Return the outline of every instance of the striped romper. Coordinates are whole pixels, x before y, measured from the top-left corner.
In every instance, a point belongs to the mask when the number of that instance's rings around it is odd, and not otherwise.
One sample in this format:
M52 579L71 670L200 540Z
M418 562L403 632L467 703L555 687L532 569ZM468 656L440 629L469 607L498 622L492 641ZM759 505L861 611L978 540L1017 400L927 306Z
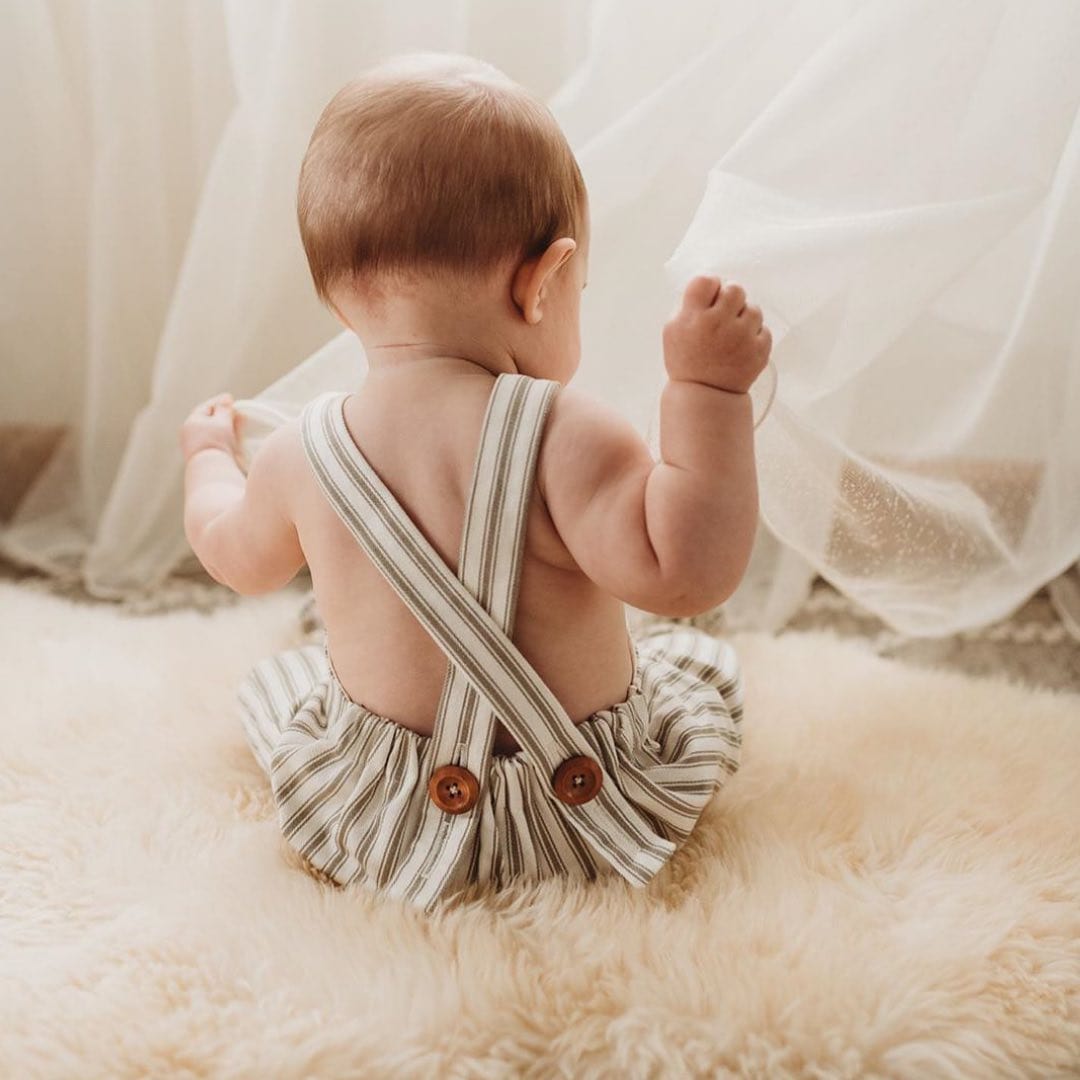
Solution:
M349 699L335 675L324 640L264 658L247 675L238 692L246 737L269 778L283 836L310 864L341 885L357 883L431 912L444 899L477 882L495 888L516 880L537 881L558 874L591 880L613 871L635 886L645 886L690 833L715 790L737 769L741 742L742 692L739 666L731 646L693 627L669 624L630 640L635 670L625 698L576 725L511 640L528 508L543 423L559 383L516 374L497 376L485 417L467 503L457 576L450 571L352 441L341 410L348 393L326 392L306 406L301 418L304 449L319 485L357 542L450 661L431 736L422 735ZM522 749L511 755L492 754L496 725L501 720Z

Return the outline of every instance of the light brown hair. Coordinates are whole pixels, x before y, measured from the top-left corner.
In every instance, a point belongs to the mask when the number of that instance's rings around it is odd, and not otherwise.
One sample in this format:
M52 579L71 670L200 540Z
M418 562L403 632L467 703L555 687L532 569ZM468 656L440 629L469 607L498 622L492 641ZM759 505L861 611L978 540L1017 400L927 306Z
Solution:
M539 254L561 235L580 240L586 193L581 172L567 141L549 109L498 70L485 62L453 54L413 53L391 59L344 86L326 106L315 127L300 172L297 207L301 236L318 296L329 304L328 290L343 282L363 294L377 294L385 279L438 271L463 280Z

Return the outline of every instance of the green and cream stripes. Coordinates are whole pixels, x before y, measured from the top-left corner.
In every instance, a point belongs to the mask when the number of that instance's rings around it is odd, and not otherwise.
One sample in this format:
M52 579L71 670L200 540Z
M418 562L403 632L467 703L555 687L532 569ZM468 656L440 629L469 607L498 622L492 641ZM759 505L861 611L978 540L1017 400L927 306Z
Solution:
M248 736L270 778L286 838L309 860L339 882L360 880L430 911L442 897L473 881L500 881L562 873L593 877L609 866L637 887L648 883L690 831L719 781L737 769L741 724L741 686L735 656L727 645L689 627L654 635L635 647L635 676L628 699L576 726L511 640L527 517L543 424L558 384L517 375L499 375L488 404L467 504L457 577L453 575L353 443L341 412L347 394L325 394L306 407L302 422L305 451L320 486L359 545L448 657L448 669L431 738L425 738L348 700L324 648L306 646L258 664L240 690ZM427 779L436 766L462 764L481 780L481 797L471 811L456 816L442 812L427 796ZM597 759L606 777L598 797L577 807L560 802L550 780L559 763L578 753ZM497 718L511 731L523 750L508 757L491 755Z

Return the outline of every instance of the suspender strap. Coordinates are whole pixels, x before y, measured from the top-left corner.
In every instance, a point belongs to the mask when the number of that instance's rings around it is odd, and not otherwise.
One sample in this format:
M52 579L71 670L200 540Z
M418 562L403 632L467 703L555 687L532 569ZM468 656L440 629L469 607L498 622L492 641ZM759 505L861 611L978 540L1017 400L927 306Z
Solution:
M486 411L466 506L457 577L507 635L512 631L527 517L531 497L536 459L545 418L558 383L501 375L496 379ZM389 892L413 903L430 907L458 879L466 879L480 823L479 813L447 815L428 798L422 802L421 822L408 854L387 885ZM484 783L488 774L497 721L490 705L480 697L451 657L439 704L432 739L432 762L462 764Z
M566 757L581 754L592 756L591 748L563 708L497 622L446 566L351 440L340 409L345 395L324 395L305 410L303 428L305 447L319 483L337 513L375 565L488 708L506 724L533 764L549 778ZM658 833L613 782L607 782L592 801L575 805L564 803L547 788L553 806L580 835L626 879L644 885L662 866L676 846ZM540 412L533 414L534 423L544 417L550 387L541 392L527 394L526 403ZM471 541L467 536L465 556L483 560ZM506 498L492 495L486 517ZM502 610L508 621L514 602L511 596ZM525 376L500 376L507 379L528 380Z

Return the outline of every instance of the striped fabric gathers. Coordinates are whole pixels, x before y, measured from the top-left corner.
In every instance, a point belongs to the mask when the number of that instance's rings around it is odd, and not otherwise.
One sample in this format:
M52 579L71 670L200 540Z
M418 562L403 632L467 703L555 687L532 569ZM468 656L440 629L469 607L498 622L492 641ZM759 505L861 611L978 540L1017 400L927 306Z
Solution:
M345 393L326 393L306 406L301 420L305 452L321 489L357 543L449 659L432 735L423 736L350 700L335 674L326 645L305 645L263 660L253 668L238 690L244 728L256 758L268 774L284 837L313 866L341 885L358 883L430 912L445 898L478 881L498 887L515 880L567 875L592 879L613 871L635 886L646 886L689 834L714 792L739 766L743 693L738 663L730 645L690 626L659 627L631 643L635 669L627 698L576 724L511 640L529 507L543 425L559 383L516 374L498 375L488 404L467 502L457 575L453 574L354 444L344 420ZM479 797L466 812L448 813L429 793L429 779L440 766L460 766L479 780ZM595 796L575 804L559 797L552 780L561 764L580 755L599 765L603 777ZM501 721L522 748L513 755L492 754L497 722Z

